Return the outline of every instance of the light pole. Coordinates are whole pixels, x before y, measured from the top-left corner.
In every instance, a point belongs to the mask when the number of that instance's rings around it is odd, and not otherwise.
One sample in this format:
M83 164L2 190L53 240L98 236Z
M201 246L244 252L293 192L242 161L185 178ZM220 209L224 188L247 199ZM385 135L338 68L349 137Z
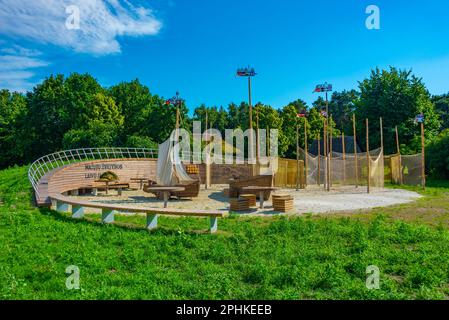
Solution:
M324 84L320 84L316 85L316 87L314 91L314 93L320 93L324 92L325 94L326 107L325 122L325 127L328 127L329 117L329 111L328 92L330 92L333 90L332 86L333 85L326 82ZM327 191L330 191L331 180L330 171L330 158L329 153L333 151L331 149L329 152L330 141L328 137L328 133L326 131L325 140L326 144L325 142L326 148L325 146L324 154L326 158L327 163L326 167L327 183ZM332 137L329 138L332 139Z
M247 67L245 68L239 68L237 71L237 76L242 77L247 77L248 79L248 90L249 112L249 118L250 140L249 142L250 146L249 151L250 153L250 158L253 159L254 157L253 142L253 138L252 111L252 105L251 84L251 78L258 74L254 71L254 68Z
M179 129L180 121L180 107L183 103L185 100L181 98L180 99L179 92L176 92L176 95L173 97L167 100L166 101L166 105L172 105L176 107L176 129Z

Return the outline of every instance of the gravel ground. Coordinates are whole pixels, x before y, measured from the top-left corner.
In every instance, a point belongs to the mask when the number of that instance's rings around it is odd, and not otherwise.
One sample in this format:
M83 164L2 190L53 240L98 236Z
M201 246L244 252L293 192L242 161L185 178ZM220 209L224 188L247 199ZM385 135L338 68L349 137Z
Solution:
M337 187L328 192L316 186L311 186L306 190L297 191L290 189L280 189L275 193L287 193L293 195L294 199L295 209L288 214L319 213L329 213L341 211L347 211L389 206L411 202L419 198L421 196L414 192L397 189L387 189L373 188L370 194L366 194L366 187L362 187L356 188L351 186L345 187ZM206 191L203 186L199 197L192 200L188 199L180 200L172 199L169 203L170 208L188 209L219 210L228 211L229 207L229 199L223 196L222 189L227 186L216 185ZM115 191L111 190L108 196L101 192L96 196L85 195L74 197L89 201L113 204L124 204L139 207L155 207L159 208L163 207L163 203L152 195L139 190L135 190L123 191L122 196L118 196ZM258 210L254 209L246 214L259 215L271 215L276 213L273 210L271 201L265 201L265 210ZM98 212L94 208L90 212Z

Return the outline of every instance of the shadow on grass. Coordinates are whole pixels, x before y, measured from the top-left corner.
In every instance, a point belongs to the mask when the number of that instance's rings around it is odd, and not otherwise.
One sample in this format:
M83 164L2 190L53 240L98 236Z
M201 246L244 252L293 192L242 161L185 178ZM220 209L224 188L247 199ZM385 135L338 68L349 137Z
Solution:
M177 229L167 228L163 226L158 226L158 228L153 230L148 230L144 225L140 225L131 222L115 221L113 223L107 224L104 223L95 218L89 217L85 217L81 219L77 219L71 218L68 214L64 213L48 208L39 208L40 213L43 215L52 217L54 220L59 221L66 223L77 224L89 225L97 227L115 227L129 231L139 233L146 233L156 235L170 236L174 236L182 234L197 235L206 235L211 233L208 229L196 230L187 230L179 228ZM228 232L218 230L216 234L228 235ZM145 221L145 217L142 216L142 220Z

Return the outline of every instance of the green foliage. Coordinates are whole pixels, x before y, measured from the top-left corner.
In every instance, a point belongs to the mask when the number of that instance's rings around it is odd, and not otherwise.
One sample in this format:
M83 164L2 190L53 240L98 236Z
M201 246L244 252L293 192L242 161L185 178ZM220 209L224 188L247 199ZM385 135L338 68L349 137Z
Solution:
M119 180L119 178L117 174L111 171L106 171L100 175L100 179L105 180L112 181L110 182Z
M432 97L432 101L435 105L436 110L440 116L442 121L442 129L449 129L449 94L445 94L443 95L439 95Z
M120 83L107 89L102 87L91 75L74 73L66 77L60 75L50 76L24 96L18 93L10 93L6 90L0 91L0 168L15 164L28 163L43 155L65 148L123 146L156 148L158 144L166 140L174 129L176 120L176 107L166 104L164 98L151 94L149 88L136 80ZM440 129L440 117L443 121L443 127L447 127L449 95L431 97L421 80L408 71L391 68L387 70L373 70L370 77L359 83L360 92L353 90L333 93L329 103L329 113L332 117L333 137L340 136L342 131L352 136L352 114L357 114L358 145L364 146L365 118L370 119L370 149L380 147L379 116L384 119L384 143L386 154L396 153L394 127L398 126L402 154L420 152L420 127L413 120L419 112L425 115L426 141L431 142L437 135ZM323 119L319 113L327 104L320 95L310 108L300 98L278 110L260 102L253 107L253 128L257 123L257 111L259 111L259 128L264 129L277 129L279 134L279 154L284 157L296 158L296 124L300 125L299 146L304 148L304 118L297 118L295 114L308 111L307 131L309 144L323 134ZM249 105L245 102L238 104L231 103L227 108L202 105L194 109L193 117L189 117L185 102L180 107L180 126L188 131L192 131L192 120L200 120L204 130L206 110L208 114L208 128L218 129L224 137L225 129L239 128L244 131L249 128Z
M124 118L119 109L116 105L114 99L110 97L106 96L102 93L98 93L92 96L88 104L88 108L87 112L83 116L83 123L88 123L92 121L97 121L106 124L113 124L119 128L124 124Z
M426 148L426 160L427 170L431 176L436 178L443 179L449 179L449 129L447 129L440 133L435 140L431 141Z
M140 83L138 79L128 82L123 82L110 88L109 91L124 118L124 135L131 133L139 133L144 126L147 125L146 120L154 108L153 102L153 98L148 88Z
M110 123L104 123L99 120L93 120L88 123L86 128L78 129L71 129L65 133L62 140L63 149L85 148L104 147L116 146L116 139L118 135L118 128L116 124Z
M368 118L370 125L370 145L371 149L380 147L380 133L379 118L383 117L383 125L385 129L384 139L385 153L390 154L395 153L395 137L393 133L394 127L398 125L399 133L399 141L407 147L402 153L417 153L420 149L420 130L418 124L414 123L415 116L422 113L425 117L426 138L431 141L438 133L440 126L439 117L430 98L430 96L421 79L412 74L411 71L399 70L391 67L390 70L373 70L370 78L359 83L360 93L360 98L356 104L356 114L359 121ZM359 138L365 136L365 125L358 125L357 129ZM359 144L365 146L364 139L359 139Z
M1 90L0 95L0 165L5 166L13 165L20 162L24 155L24 149L23 140L19 138L22 132L21 128L23 120L26 114L26 102L24 96L18 93L11 93L7 90Z
M205 218L176 218L160 217L158 230L151 232L144 230L145 218L141 216L117 216L117 225L101 225L99 215L91 215L85 220L75 221L68 216L46 209L33 208L30 203L30 190L25 167L0 171L0 299L257 299L447 299L449 273L449 231L445 228L433 228L420 224L392 220L380 215L384 209L376 209L360 218L331 218L327 215L315 217L279 217L263 218L235 216L231 219L220 219L218 235L201 234L185 230L204 230L208 224ZM67 290L65 284L67 277L65 270L70 264L80 267L80 290ZM366 289L366 267L374 264L380 268L380 290ZM446 184L446 189L439 188L438 199L443 200L449 191ZM419 207L410 205L404 217L416 213ZM434 211L436 197L425 196L420 205L432 200ZM447 212L448 206L437 208ZM392 211L404 208L398 205Z
M129 136L126 141L126 146L132 148L146 148L158 150L158 143L154 142L150 137L134 135L133 136Z
M346 135L353 136L352 119L352 115L355 111L355 107L357 103L359 98L359 93L354 90L347 91L345 90L341 92L333 92L331 100L329 104L329 112L335 122L336 127L344 131Z

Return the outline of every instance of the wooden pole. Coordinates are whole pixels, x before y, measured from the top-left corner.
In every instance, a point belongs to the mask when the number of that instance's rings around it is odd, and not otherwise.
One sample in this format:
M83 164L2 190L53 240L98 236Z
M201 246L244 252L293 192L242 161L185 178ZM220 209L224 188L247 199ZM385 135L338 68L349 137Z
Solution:
M329 169L328 167L329 176L328 191L330 191L330 187L332 187L332 164L331 166L332 162L333 142L333 133L332 116L330 116L329 129Z
M299 191L300 183L300 174L299 155L299 124L297 120L296 133L296 153L297 165L296 184L296 191Z
M356 129L356 118L354 113L353 115L353 132L354 148L355 166L355 183L357 189L358 187L358 159L357 148Z
M370 163L369 144L369 121L370 120L366 119L366 150L367 168L367 193L370 193L370 172L371 174L370 167Z
M304 125L305 151L305 163L304 161L305 167L305 187L307 187L308 168L308 144L307 127L307 118L304 118Z
M317 185L320 186L321 172L320 173L321 167L321 130L319 130L318 139L318 158L317 171L318 169L317 176Z
M270 133L268 125L267 127L267 133L266 131L267 139L267 156L270 157Z
M177 104L176 109L176 129L179 129L180 123L180 114L179 107Z
M346 158L345 141L345 135L343 131L342 136L342 141L343 159L343 184L346 184Z
M259 107L260 106L256 105L256 147L257 163L259 163L260 153L260 148L259 144L260 142L259 129Z
M328 160L327 162L328 157L327 138L327 123L325 119L324 122L324 131L323 135L324 139L324 147L323 154L325 158L325 163L324 182L324 187L325 191L327 189L328 177L327 172L328 174Z
M254 140L252 129L253 129L252 118L252 104L251 85L251 78L249 75L248 80L248 87L249 107L249 129L251 130L249 140L250 145L249 150L250 156L251 158L254 157L253 142L253 138ZM254 172L254 167L253 170Z
M424 126L424 122L425 121L421 122L421 145L422 149L421 162L422 169L421 167L422 183L422 187L425 191L426 185L425 164L425 141Z
M396 125L395 129L396 139L397 155L399 159L398 163L399 167L399 183L400 185L403 184L402 164L402 159L400 147L399 140L398 132L398 128Z
M383 121L381 116L380 119L380 132L381 146L382 156L384 156L384 145L383 128Z
M206 159L206 174L205 189L207 190L209 185L210 179L210 167L209 160L210 159ZM206 116L205 123L206 137L208 137L207 131L208 129L208 111L206 107ZM205 155L208 157L209 158L209 155Z

